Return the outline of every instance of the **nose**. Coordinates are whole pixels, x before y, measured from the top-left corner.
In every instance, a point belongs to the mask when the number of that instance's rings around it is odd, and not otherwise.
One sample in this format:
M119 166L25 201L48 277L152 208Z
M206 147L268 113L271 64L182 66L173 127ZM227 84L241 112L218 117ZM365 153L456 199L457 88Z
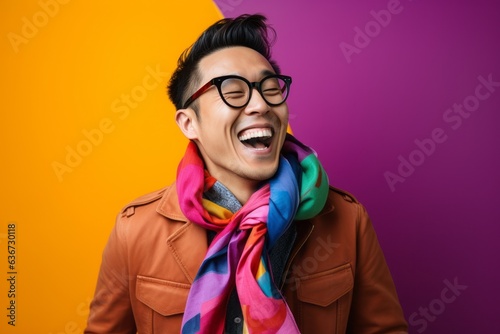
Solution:
M245 108L244 107L244 112L248 114L259 113L264 114L268 112L269 112L270 107L263 98L260 93L257 89L256 87L252 87L251 96L249 102Z

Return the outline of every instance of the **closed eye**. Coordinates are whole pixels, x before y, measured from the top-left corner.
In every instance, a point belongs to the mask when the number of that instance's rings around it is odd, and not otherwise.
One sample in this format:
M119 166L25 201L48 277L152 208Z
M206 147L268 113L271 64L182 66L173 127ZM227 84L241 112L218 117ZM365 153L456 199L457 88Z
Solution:
M246 93L242 91L234 91L232 92L228 92L224 93L224 98L229 99L241 98L246 96Z
M281 89L277 88L270 88L272 89L267 89L262 92L266 95L272 96L273 95L281 94Z

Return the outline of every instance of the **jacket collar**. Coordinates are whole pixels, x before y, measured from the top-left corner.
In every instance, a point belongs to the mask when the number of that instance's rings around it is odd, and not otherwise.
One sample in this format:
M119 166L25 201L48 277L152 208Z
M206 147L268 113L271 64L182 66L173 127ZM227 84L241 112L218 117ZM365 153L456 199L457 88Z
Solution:
M317 216L321 216L330 213L335 210L335 208L332 201L328 199L327 200L324 207L323 208Z
M182 212L180 208L176 183L174 183L167 187L157 207L157 212L167 218L178 221L183 221L187 222L188 220Z
M207 234L205 229L189 221L182 212L180 208L176 183L166 188L164 193L157 207L157 212L168 219L184 222L181 226L168 237L166 242L175 256L175 259L188 280L192 283L205 256L208 247L207 240ZM298 234L293 253L297 252L310 235L313 227L311 221L304 221L297 224L299 228L297 230ZM319 216L330 213L335 209L331 200L327 200L325 206L318 215ZM192 246L197 244L197 248Z

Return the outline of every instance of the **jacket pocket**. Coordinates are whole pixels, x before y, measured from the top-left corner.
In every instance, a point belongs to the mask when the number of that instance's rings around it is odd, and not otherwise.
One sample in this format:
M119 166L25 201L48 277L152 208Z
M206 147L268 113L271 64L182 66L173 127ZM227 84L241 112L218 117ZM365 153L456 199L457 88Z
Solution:
M353 277L350 264L350 262L341 266L329 270L311 275L298 278L298 299L303 302L314 304L320 306L325 307L337 300L348 292L353 289Z
M300 324L303 333L344 333L346 329L345 327L348 319L354 281L350 263L347 263L338 267L314 274L296 278L297 296L300 306L299 310Z
M137 299L147 307L144 313L146 316L138 321L143 322L144 328L150 328L152 333L179 333L183 315L187 299L189 293L190 285L188 284L176 282L150 277L137 275L136 294ZM138 323L138 327L141 327Z

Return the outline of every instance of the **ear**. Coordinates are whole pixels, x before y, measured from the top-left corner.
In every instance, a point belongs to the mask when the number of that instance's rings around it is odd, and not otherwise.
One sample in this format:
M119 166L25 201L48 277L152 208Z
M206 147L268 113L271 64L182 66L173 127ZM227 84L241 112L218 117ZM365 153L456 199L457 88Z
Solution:
M197 117L193 109L189 108L184 109L176 110L175 119L177 124L180 129L183 133L188 139L193 140L198 138L197 133L197 126L198 122Z

